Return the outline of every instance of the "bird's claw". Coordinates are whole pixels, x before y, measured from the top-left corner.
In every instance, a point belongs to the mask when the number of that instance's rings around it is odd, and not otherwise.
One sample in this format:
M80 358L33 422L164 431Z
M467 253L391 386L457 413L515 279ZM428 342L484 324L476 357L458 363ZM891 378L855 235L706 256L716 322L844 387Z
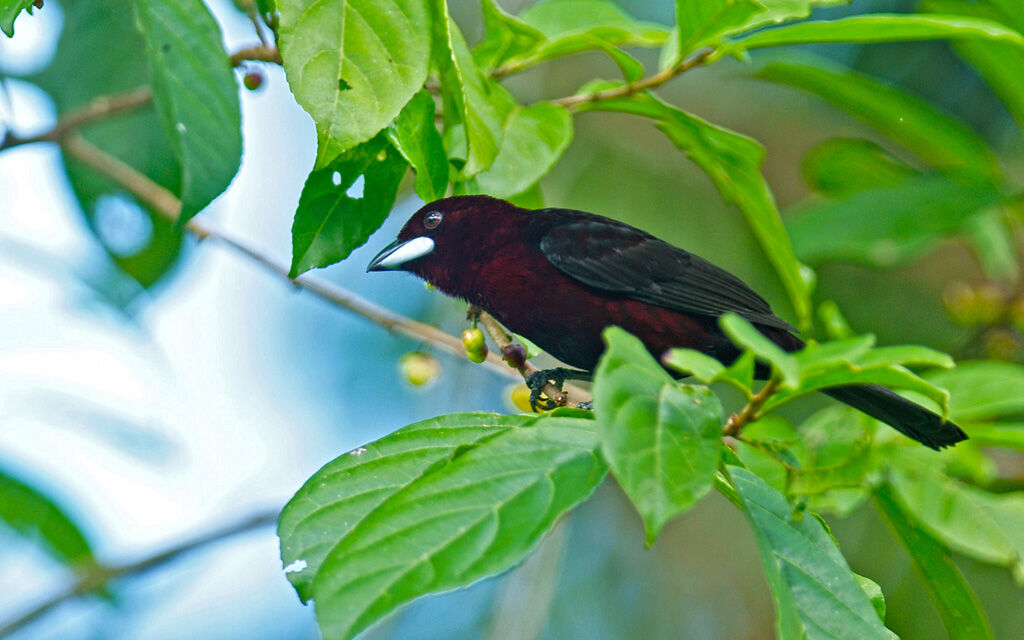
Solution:
M561 396L563 385L567 379L589 380L591 376L588 372L562 368L555 368L533 372L526 380L526 384L531 390L529 402L532 410L536 412L540 410L552 410L560 406L559 397L553 398L548 397L541 399L542 393L549 382L555 386Z

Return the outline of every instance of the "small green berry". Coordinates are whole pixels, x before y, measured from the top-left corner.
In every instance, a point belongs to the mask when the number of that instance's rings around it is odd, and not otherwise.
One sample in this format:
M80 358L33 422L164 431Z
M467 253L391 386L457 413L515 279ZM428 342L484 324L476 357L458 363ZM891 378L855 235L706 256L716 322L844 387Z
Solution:
M441 374L441 366L438 360L430 354L418 351L405 353L399 361L400 370L406 381L416 387L427 385L433 382Z
M483 350L485 343L483 332L477 328L471 328L464 331L461 337L463 345L467 352L473 352Z

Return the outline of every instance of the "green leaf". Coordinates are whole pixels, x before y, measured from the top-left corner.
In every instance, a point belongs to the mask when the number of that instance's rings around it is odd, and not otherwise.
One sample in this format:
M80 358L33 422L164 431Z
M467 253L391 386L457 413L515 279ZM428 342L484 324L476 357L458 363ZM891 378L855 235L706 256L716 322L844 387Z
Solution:
M92 550L80 526L51 498L0 468L0 521L22 536L40 538L45 549L58 561L73 568L85 566L93 561Z
M477 65L482 69L490 71L500 66L510 59L530 52L546 40L545 36L538 30L504 11L495 0L481 0L481 8L485 32L485 37L472 52Z
M875 490L876 503L906 548L925 583L933 601L936 605L951 640L994 640L990 625L978 599L952 560L948 551L936 540L923 531L920 523L900 504L894 491L885 483Z
M281 53L289 86L297 101L312 116L318 135L318 149L315 169L323 169L342 153L373 137L393 120L426 80L430 57L431 17L425 0L279 0Z
M941 15L891 14L878 13L855 16L829 21L808 21L776 28L763 30L731 42L727 47L719 51L718 56L765 47L802 44L853 42L864 43L897 42L943 39L976 39L1002 41L1024 48L1024 36L1017 32L993 21L966 17Z
M1007 424L999 423L995 425L971 425L969 431L971 440L979 445L1005 447L1019 451L1024 451L1024 425L1016 423Z
M454 128L460 129L463 148L456 153L449 147L449 156L465 160L460 170L464 178L470 178L492 164L500 148L505 123L515 106L513 97L499 84L483 74L476 64L457 25L449 18L445 0L430 0L433 14L433 56L440 71L446 133L446 141Z
M424 202L430 202L445 196L449 175L449 166L442 139L435 125L435 105L433 99L427 91L419 91L406 106L388 129L388 139L409 163L416 172L415 191Z
M696 350L675 348L670 350L663 360L664 365L682 374L692 375L704 384L710 384L716 381L720 375L724 373L726 369L724 365L714 358Z
M297 535L327 551L312 580L311 592L322 634L326 640L351 638L399 606L419 596L458 587L503 570L520 561L564 512L589 496L604 477L605 468L597 453L598 440L593 420L548 416L513 426L503 417L494 429L490 417L460 415L443 417L408 427L364 449L357 465L335 462L311 478L282 515L280 531L283 549ZM452 431L472 430L475 435L452 447ZM417 444L396 449L393 443L414 438ZM304 554L297 557L307 561L302 573L309 574L309 561ZM321 520L316 528L309 526L312 518ZM312 491L322 497L311 501Z
M912 468L894 468L890 475L890 483L897 499L925 530L953 550L980 561L1010 568L1019 582L1024 580L1024 494L995 495L960 483L930 467L917 465Z
M345 258L356 248L360 246L380 227L394 203L398 187L407 167L403 157L387 142L387 133L382 133L371 140L341 155L325 168L313 170L308 177L302 191L292 226L293 255L289 278L313 268L329 266ZM362 190L355 182L362 178Z
M765 11L765 6L754 0L676 0L677 36L676 61L702 45L747 23L752 17Z
M1012 227L1008 220L1008 216L1003 207L995 207L971 218L967 223L966 232L968 241L985 274L991 279L1011 283L1018 277L1020 269L1017 256L1016 241Z
M655 119L658 127L677 147L706 172L725 200L738 206L742 211L786 289L802 325L810 322L810 287L805 276L806 268L797 261L769 188L760 171L764 158L764 148L750 138L714 125L664 102L650 94L644 93L625 97L581 104L579 111L597 110L623 112Z
M474 177L481 192L495 197L504 198L524 192L540 180L558 160L571 141L573 132L572 120L568 110L561 106L550 103L540 103L527 107L517 107L507 120L500 149L491 166Z
M482 413L462 413L443 416L409 425L367 446L358 448L328 463L308 480L283 509L278 526L281 543L281 556L289 579L304 602L312 596L312 583L324 560L335 544L388 499L450 461L459 451L531 422L534 418L527 415L510 416Z
M786 352L754 327L750 322L733 313L724 314L719 320L719 324L732 342L742 349L751 352L761 360L771 365L781 378L784 387L798 388L800 380L800 372L799 363L794 356Z
M872 334L824 343L810 343L802 350L794 354L802 375L818 370L831 368L838 365L844 366L851 362L859 359L871 350L875 343L875 338Z
M732 483L743 504L743 508L758 540L762 562L775 603L777 636L784 640L803 638L810 640L889 640L895 636L882 625L871 601L862 588L821 521L812 515L801 515L798 519L784 497L751 472L738 467L729 467Z
M833 340L840 340L853 337L854 333L843 315L834 301L829 300L822 303L819 307L818 314L819 318L822 323L829 338Z
M929 381L950 391L950 414L956 422L969 422L998 419L1007 416L1024 415L1024 367L1012 363L993 361L961 362L955 369L937 372L929 376Z
M520 13L520 19L540 32L551 41L564 37L586 33L599 37L610 44L621 46L642 46L653 47L662 45L668 38L669 30L662 25L635 20L614 3L608 0L544 0L528 7Z
M237 84L230 61L223 47L220 29L202 0L134 0L136 22L146 41L155 104L181 169L180 209L178 224L183 225L225 190L239 169L242 151L240 110Z
M886 606L883 592L878 584L872 580L864 576L855 573L854 577L871 602L880 620L884 622L886 610Z
M945 410L949 402L949 395L946 390L918 376L902 366L890 365L863 367L855 363L849 363L824 370L816 371L803 376L798 387L779 390L765 402L764 410L770 410L813 391L835 387L862 384L876 384L916 392L929 398Z
M966 167L975 171L997 176L999 171L994 155L981 137L961 122L943 113L920 98L871 77L854 72L821 58L807 58L808 63L779 62L768 64L754 74L757 78L793 87L815 94L863 121L888 138L902 145L935 167Z
M97 3L86 0L63 2L64 24L53 60L48 67L29 79L51 95L58 113L65 114L99 97L135 90L150 83L146 46L136 26L131 3L127 0ZM66 156L63 164L88 226L114 264L142 287L150 287L168 274L177 262L182 248L182 233L163 215L146 208L127 195L117 182ZM181 193L181 170L157 114L151 109L140 109L84 128L79 132L87 141L139 171L173 193ZM112 211L121 226L140 230L126 238L106 234Z
M0 0L0 30L9 37L14 37L14 23L21 11L25 10L31 15L34 0Z
M802 162L801 171L805 182L809 187L830 198L841 199L866 190L895 186L920 173L897 159L875 143L867 140L851 138L833 138L817 145L809 151Z
M775 25L794 20L808 17L814 7L823 7L847 4L850 0L758 0L765 7L765 11L755 16L744 25L739 31L747 32L763 26Z
M947 354L923 346L911 345L902 345L874 348L857 359L857 364L862 367L870 367L890 365L908 365L938 367L950 369L955 365L953 358Z
M651 546L664 525L674 517L687 510L709 492L722 450L723 411L719 400L705 387L678 385L666 374L638 339L614 326L604 331L607 348L596 370L594 386L595 411L601 431L602 449L614 475L644 520L647 544Z
M861 191L843 200L812 203L787 216L786 223L798 256L803 260L813 262L844 260L882 267L889 267L921 255L938 239L962 231L973 217L1002 198L1002 194L988 181L974 177L945 175L926 175L906 180L898 186ZM879 211L886 211L886 216L875 215Z

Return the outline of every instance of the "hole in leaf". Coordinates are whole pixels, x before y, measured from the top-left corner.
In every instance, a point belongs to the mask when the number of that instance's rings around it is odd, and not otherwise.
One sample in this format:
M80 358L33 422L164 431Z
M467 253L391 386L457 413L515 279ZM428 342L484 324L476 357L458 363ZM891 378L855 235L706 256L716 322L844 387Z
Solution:
M364 190L364 176L360 175L346 191L347 196L353 199L358 199L362 198Z
M93 210L93 226L103 245L114 255L120 257L127 257L137 254L147 247L153 238L153 226L149 215L131 198L122 194L104 195L97 200Z
M341 183L341 176L340 172L336 171L335 170L332 174L332 182L335 186L339 186Z
M351 89L351 85L346 81L343 79L339 79L339 81L338 85L339 91L346 91Z

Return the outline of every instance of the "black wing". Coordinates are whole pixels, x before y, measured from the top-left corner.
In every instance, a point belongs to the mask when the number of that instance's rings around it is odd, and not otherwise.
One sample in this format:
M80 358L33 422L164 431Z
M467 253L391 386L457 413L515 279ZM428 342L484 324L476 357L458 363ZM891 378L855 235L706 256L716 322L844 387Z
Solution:
M566 216L565 222L551 226L540 239L540 249L550 262L563 273L587 285L647 303L679 311L716 317L728 312L736 313L755 324L795 332L793 327L773 314L769 304L737 277L701 258L658 239L636 228L602 217L564 210L549 210L543 213Z

